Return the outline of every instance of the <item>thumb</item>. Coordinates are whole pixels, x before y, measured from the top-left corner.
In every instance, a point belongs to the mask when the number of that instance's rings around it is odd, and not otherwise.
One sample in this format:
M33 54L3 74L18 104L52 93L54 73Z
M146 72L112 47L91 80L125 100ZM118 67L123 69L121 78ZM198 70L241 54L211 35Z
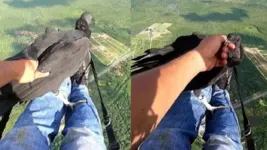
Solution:
M227 36L225 35L217 35L217 37L221 40L219 41L223 42L227 41Z
M212 41L213 39L213 42L219 43L217 42L223 43L228 40L226 35L218 35L220 34L217 35L209 36L203 39L210 39Z
M48 72L44 73L37 71L36 71L34 75L34 77L35 79L42 78L49 76L50 73Z

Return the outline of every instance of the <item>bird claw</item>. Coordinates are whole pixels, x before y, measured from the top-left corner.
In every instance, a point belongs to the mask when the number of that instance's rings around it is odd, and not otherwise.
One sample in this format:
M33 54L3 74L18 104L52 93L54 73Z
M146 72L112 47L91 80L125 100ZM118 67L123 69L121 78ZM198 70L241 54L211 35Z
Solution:
M87 103L87 100L80 100L76 102L69 102L66 95L65 96L64 92L58 91L56 94L56 95L65 105L73 110L74 106L76 106L78 104L83 103Z
M205 96L202 95L198 97L201 103L205 106L207 110L211 111L213 113L215 110L220 109L225 109L230 107L226 106L214 106L210 105L210 104L207 100Z
M70 102L67 104L65 105L70 108L72 109L70 110L72 110L75 108L73 107L81 103L87 103L87 100L80 100L76 102Z
M222 109L226 109L230 107L224 106L209 106L211 107L207 108L209 111L214 112L215 110Z

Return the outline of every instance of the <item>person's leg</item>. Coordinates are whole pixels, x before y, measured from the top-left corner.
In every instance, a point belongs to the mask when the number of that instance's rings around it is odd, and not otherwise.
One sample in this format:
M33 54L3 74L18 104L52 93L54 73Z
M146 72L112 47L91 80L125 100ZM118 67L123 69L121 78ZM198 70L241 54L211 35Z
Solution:
M164 149L169 150L175 150L179 149L184 150L191 149L191 143L194 141L198 134L199 126L203 117L205 116L206 111L206 107L201 103L200 99L196 97L193 91L189 91L187 92L183 92L178 98L164 117L158 126L139 147L140 150L146 150L151 149L156 150L160 150ZM208 101L210 100L211 96L211 91L212 93L211 86L202 90L200 94L202 96Z
M64 114L64 105L62 101L53 93L50 92L42 96L32 100L28 105L15 124L12 130L5 136L3 138L0 142L0 149L7 150L11 149L18 150L48 150L51 142L56 135L58 131L61 120ZM69 78L62 83L60 89L60 93L67 96L69 95L71 88L71 83Z
M88 102L84 103L80 103L76 105L73 109L69 108L67 108L67 110L65 120L66 122L65 127L63 131L64 138L61 147L62 150L72 150L76 149L83 150L105 150L106 148L104 142L104 140L100 121L97 110L90 97L89 98L88 88L84 85L72 85L72 89L71 93L69 97L70 102L76 102L81 100L85 100Z
M240 129L237 117L233 107L230 101L230 99L229 94L227 90L222 90L217 86L213 86L213 92L210 104L214 106L219 106L223 105L228 107L229 108L215 110L213 114L207 114L206 121L206 130L204 135L203 138L206 142L204 146L204 149L223 150L239 150L243 149L242 146L241 142Z

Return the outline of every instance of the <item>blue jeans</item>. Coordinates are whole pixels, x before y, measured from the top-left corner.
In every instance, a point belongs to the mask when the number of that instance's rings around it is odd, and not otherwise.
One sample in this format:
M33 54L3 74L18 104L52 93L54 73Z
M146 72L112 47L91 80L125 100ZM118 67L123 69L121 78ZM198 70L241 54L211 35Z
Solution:
M205 133L203 137L205 143L202 149L213 150L239 150L243 149L241 142L240 130L238 120L230 101L229 94L226 90L221 90L216 86L212 87L205 88L201 91L201 95L205 97L209 102L213 106L221 106L223 105L229 107L229 108L215 110L214 113L208 113L205 107L195 95L192 91L183 92L178 98L164 117L160 123L157 127L146 139L140 146L139 149L142 150L187 150L191 149L191 145L194 141L198 135L198 132L201 121L206 114L206 126Z
M66 150L102 150L106 149L102 132L101 125L97 110L89 96L88 90L85 85L72 85L70 80L68 77L62 84L59 90L59 94L55 94L50 92L31 101L19 118L13 128L0 142L0 150L46 150L50 149L50 145L57 134L60 126L61 119L65 114L65 127L62 133L65 136L61 145L61 149ZM86 100L88 103L81 103L77 105L72 109L70 108L66 108L59 96L62 95L71 102L75 102L81 100Z

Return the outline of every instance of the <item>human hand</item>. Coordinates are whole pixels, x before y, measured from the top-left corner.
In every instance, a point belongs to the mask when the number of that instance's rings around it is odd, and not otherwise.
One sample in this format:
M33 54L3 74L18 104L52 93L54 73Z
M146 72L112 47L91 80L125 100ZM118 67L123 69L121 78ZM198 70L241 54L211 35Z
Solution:
M14 80L19 83L26 83L34 81L36 79L45 77L49 76L49 72L45 73L44 73L37 71L38 63L38 61L26 59L24 59L20 60L10 61L11 65L10 67L14 73L15 77L14 75L15 79Z
M200 70L205 71L211 70L214 67L222 67L226 65L227 64L227 60L228 54L226 53L230 50L231 50L235 49L235 45L232 43L230 42L227 46L223 45L226 40L227 42L227 36L223 35L216 35L205 38L203 41L202 39L201 43L195 49L201 56L203 64L203 68Z

